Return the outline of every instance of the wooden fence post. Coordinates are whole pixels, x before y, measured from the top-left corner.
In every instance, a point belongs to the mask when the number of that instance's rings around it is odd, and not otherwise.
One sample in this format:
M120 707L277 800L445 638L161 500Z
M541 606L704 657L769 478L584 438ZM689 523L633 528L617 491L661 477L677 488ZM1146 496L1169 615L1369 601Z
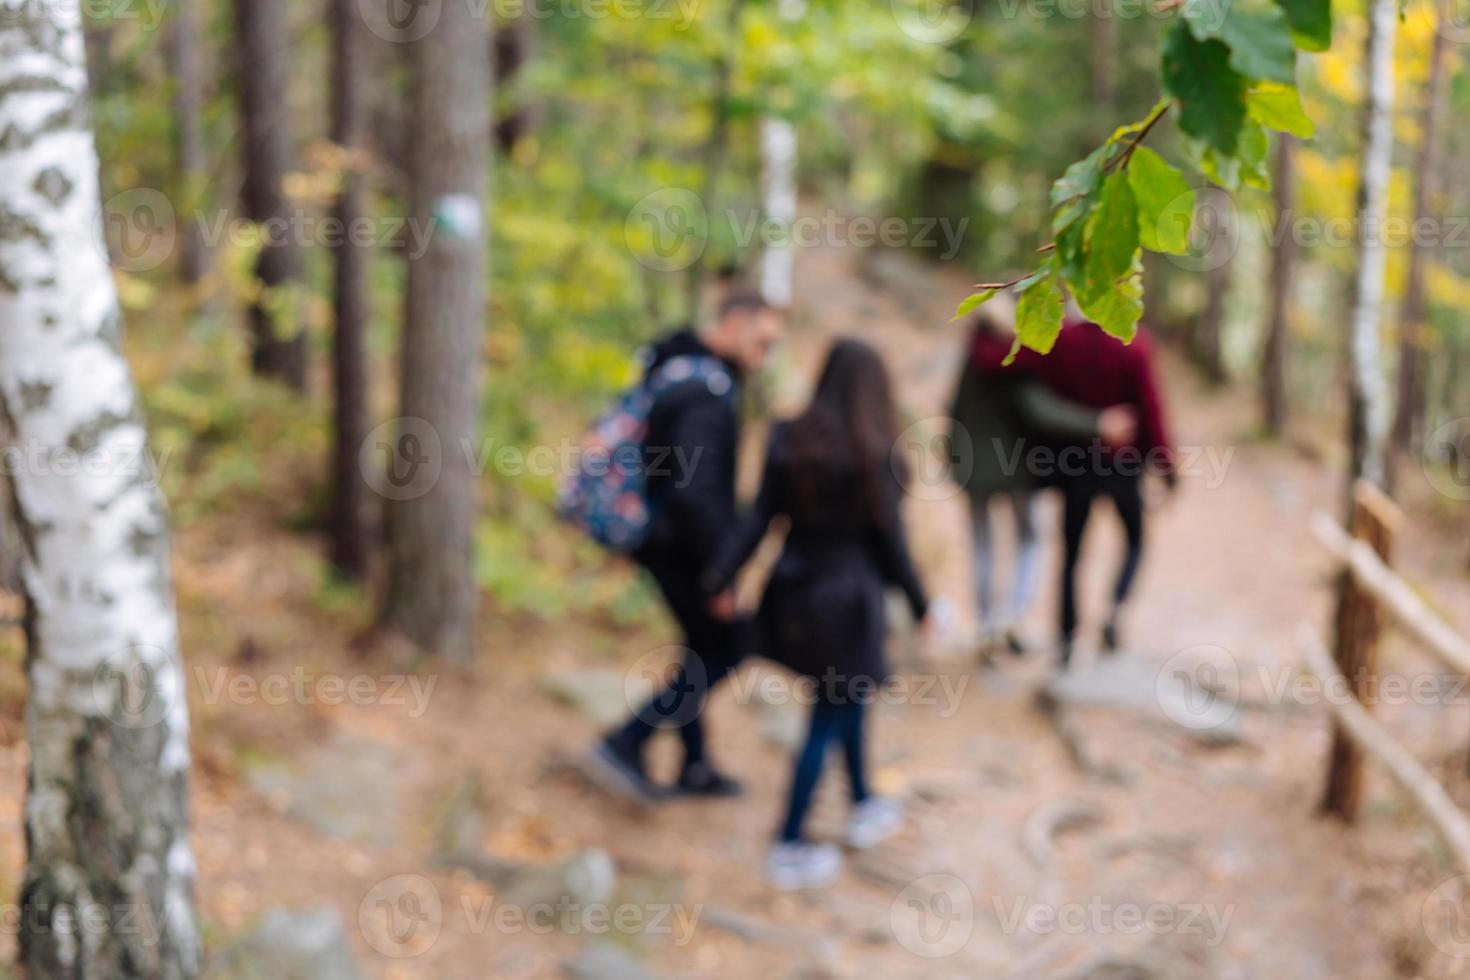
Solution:
M1383 626L1383 614L1375 599L1355 582L1349 570L1344 569L1338 582L1334 654L1337 667L1366 711L1371 712L1376 699L1378 642ZM1356 821L1362 794L1364 754L1335 720L1327 783L1322 806L1324 811L1349 823ZM1353 488L1350 535L1372 547L1385 564L1389 564L1393 535L1402 519L1401 511L1380 488L1361 480Z

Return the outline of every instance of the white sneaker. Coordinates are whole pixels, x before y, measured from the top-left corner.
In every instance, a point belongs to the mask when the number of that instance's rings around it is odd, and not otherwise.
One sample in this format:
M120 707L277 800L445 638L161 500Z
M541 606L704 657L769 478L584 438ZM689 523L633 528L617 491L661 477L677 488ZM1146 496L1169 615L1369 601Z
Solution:
M895 800L887 797L872 796L856 805L849 820L847 832L847 843L855 849L868 849L895 835L902 828L904 815L902 804Z
M769 880L777 888L788 891L829 886L835 882L840 873L842 865L841 853L834 845L822 843L794 842L777 844L768 855L766 869Z

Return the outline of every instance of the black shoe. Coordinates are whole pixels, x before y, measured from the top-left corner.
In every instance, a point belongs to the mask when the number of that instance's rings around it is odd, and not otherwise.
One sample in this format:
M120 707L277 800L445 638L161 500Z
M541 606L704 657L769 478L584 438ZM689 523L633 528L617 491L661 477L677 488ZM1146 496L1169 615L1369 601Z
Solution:
M613 736L601 741L585 760L584 770L587 776L600 787L609 792L642 805L651 805L666 798L666 791L650 780L644 768L641 755L637 749Z
M1024 657L1028 651L1026 644L1015 630L1007 630L1004 635L1004 639L1008 652L1014 657Z
M706 763L700 762L688 765L680 776L676 787L678 792L683 795L725 798L737 797L743 794L743 787L740 782L715 770Z
M1113 654L1117 653L1119 648L1118 629L1116 622L1108 622L1102 628L1102 641L1104 650L1109 654Z

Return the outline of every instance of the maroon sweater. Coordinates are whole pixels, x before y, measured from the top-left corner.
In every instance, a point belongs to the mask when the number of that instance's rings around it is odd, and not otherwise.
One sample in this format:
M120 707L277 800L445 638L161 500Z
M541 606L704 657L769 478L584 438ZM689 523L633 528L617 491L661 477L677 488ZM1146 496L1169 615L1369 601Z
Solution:
M1155 371L1152 343L1148 333L1141 328L1131 345L1126 345L1085 320L1066 322L1051 353L1043 356L1024 349L1017 360L1060 396L1097 410L1121 404L1133 408L1138 418L1138 433L1133 445L1142 453L1153 453L1167 474L1174 471L1174 454Z

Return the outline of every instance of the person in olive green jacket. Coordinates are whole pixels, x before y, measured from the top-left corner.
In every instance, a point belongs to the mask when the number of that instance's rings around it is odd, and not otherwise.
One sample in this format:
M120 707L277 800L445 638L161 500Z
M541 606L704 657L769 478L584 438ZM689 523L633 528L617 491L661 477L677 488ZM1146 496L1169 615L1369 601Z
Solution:
M974 329L952 402L953 477L971 499L973 561L982 634L982 656L987 656L1002 642L1016 655L1026 651L1016 627L1037 594L1040 570L1041 542L1037 518L1038 491L1044 487L1047 473L1035 471L1027 455L1033 447L1100 437L1108 443L1127 442L1136 426L1131 410L1124 408L1093 409L1075 403L1038 381L1024 363L1005 365L1014 335L1004 323L1004 310L987 308L974 318ZM1016 528L1015 565L1008 602L998 611L996 602L993 506L998 499L1007 503Z

